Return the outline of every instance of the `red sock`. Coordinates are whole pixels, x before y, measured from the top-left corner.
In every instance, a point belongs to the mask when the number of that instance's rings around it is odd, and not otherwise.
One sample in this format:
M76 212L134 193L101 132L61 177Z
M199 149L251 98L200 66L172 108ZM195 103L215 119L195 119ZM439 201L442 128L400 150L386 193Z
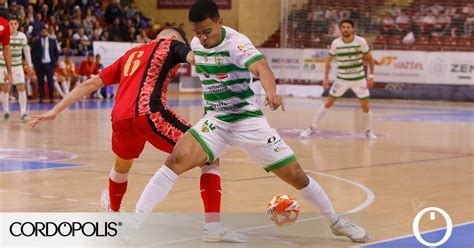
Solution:
M117 212L120 210L121 203L127 188L128 180L128 172L127 174L123 174L116 172L113 168L112 170L109 179L109 189L110 207L112 211Z
M221 181L219 173L217 166L212 165L208 165L208 166L216 167L211 169L215 171L216 169L217 173L214 171L210 173L206 172L203 167L203 174L201 175L200 182L201 196L203 201L205 212L206 223L213 222L220 222L220 217L221 195Z

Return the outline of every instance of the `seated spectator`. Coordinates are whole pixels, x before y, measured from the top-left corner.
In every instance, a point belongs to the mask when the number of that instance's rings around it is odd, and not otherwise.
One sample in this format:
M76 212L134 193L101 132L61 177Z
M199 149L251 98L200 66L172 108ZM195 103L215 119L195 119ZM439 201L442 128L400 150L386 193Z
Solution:
M97 38L101 37L101 36L103 32L104 31L99 22L95 22L94 25L94 27L92 33L93 37L99 37ZM92 39L95 40L99 40L97 39Z
M125 41L131 42L135 42L136 40L136 30L134 26L129 26L127 35L126 36L124 40Z
M122 18L123 13L121 8L119 5L119 1L117 0L113 0L107 7L105 13L105 20L107 24L112 24L116 18Z
M149 26L148 20L144 17L143 16L141 12L136 12L135 14L135 18L133 20L136 29L139 30L148 28Z
M401 15L401 10L396 4L392 4L391 8L388 11L389 15L393 18L395 18L400 15Z
M121 23L121 22L120 18L117 17L109 27L108 30L110 36L109 41L122 41L127 34L127 27Z
M137 13L138 11L137 9L134 1L131 1L126 7L125 9L124 7L124 11L126 14L126 18L129 19L133 19L135 15L136 11Z
M433 5L430 8L431 12L436 16L440 14L442 13L440 12L443 12L445 8L439 4L437 3Z
M81 83L85 81L93 76L97 75L99 70L98 65L94 59L94 55L90 52L89 52L86 57L81 63L79 69L79 75L80 81Z
M94 28L94 24L97 23L97 18L93 15L92 8L88 8L86 11L86 15L84 19L83 20L83 25L86 33L92 33Z
M449 33L451 29L451 17L445 12L443 12L439 17L438 15L437 21L437 25L439 28L441 32L445 33Z
M392 16L387 16L383 19L382 34L393 34L395 26L395 22Z
M75 71L75 66L73 61L67 53L63 60L59 62L55 69L55 87L59 94L63 97L69 93L71 85L72 84L74 89L77 79L78 81L78 76ZM62 87L61 89L60 85L61 83Z
M76 50L77 48L76 54L81 56L85 55L87 51L92 50L92 48L91 43L87 35L85 35L84 28L79 28L77 32L72 36L72 40L75 45Z
M142 29L140 33L137 37L137 42L142 43L147 43L151 41L151 39L147 36L146 31L147 30Z
M434 26L436 22L436 17L432 14L434 13L429 12L427 16L423 17L422 22L422 32L425 32L423 33L428 34Z
M397 29L400 34L404 33L408 27L410 22L410 18L402 12L395 20L396 25Z

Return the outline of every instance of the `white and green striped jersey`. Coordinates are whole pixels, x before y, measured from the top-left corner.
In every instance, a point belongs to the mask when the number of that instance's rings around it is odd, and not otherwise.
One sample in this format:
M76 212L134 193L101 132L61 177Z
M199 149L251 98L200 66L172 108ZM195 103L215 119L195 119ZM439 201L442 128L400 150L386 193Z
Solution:
M368 53L370 50L368 45L365 39L359 36L355 35L353 41L349 43L345 43L341 37L334 40L331 45L329 52L329 54L336 57L337 63L337 78L342 80L353 81L360 80L365 78L363 63L363 55Z
M25 34L21 32L17 32L16 36L15 34L10 36L10 40L11 54L12 60L11 62L12 66L21 66L22 64L22 51L25 46L27 46L27 38ZM6 66L3 55L3 48L1 45L0 54L0 66Z
M248 69L251 64L265 57L257 50L246 36L228 27L222 27L223 33L221 43L215 47L208 49L204 48L200 43L198 38L194 37L191 43L191 47L195 55L196 67L196 71L202 83L206 116L211 116L215 118L220 126L225 129L240 130L250 130L268 126L267 121L257 103L253 92L250 87L252 80L252 76Z

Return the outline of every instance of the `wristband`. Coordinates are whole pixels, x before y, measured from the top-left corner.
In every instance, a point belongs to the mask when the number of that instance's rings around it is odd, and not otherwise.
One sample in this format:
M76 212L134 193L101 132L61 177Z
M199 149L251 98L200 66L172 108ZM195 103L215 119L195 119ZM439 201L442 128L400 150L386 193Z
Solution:
M374 79L375 75L374 77L374 74L371 74L367 77L370 79Z

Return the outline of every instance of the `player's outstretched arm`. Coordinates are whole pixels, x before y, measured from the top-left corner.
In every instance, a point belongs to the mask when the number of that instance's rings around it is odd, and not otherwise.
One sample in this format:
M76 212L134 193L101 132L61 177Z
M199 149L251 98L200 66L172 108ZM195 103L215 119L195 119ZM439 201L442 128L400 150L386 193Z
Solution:
M192 64L190 65L195 65L195 56L193 52L191 51L187 54L186 59L187 63Z
M266 100L265 105L268 105L273 111L278 109L281 105L283 111L285 110L282 97L276 94L276 86L275 77L268 64L265 59L260 59L250 65L249 70L251 73L260 78L261 83L266 93Z
M369 67L369 74L368 79L367 86L369 89L373 87L374 81L374 68L375 62L372 55L370 51L362 57L368 63Z
M52 120L61 112L66 108L79 100L95 91L96 91L104 86L104 82L100 76L94 76L78 86L61 100L53 109L41 115L32 116L32 118L28 125L33 128L41 121Z

